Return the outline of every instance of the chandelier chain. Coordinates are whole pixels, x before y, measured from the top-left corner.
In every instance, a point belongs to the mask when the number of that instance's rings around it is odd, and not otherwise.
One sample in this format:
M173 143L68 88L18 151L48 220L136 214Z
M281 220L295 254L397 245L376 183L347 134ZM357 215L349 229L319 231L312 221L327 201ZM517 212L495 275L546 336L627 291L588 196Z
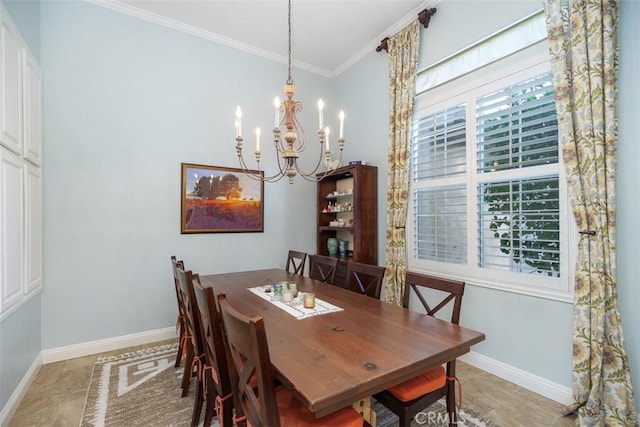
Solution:
M292 41L291 9L291 0L289 0L288 5L288 78L286 84L290 85L294 83L291 76L291 65L292 61L291 56L292 48L292 44L291 39Z

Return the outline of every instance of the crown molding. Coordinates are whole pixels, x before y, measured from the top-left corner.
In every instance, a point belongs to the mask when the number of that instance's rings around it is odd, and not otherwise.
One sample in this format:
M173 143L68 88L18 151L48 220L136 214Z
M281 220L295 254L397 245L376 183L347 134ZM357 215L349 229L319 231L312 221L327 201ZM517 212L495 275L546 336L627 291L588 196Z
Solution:
M116 0L84 0L88 3L105 8L140 19L207 40L276 62L284 64L288 64L288 58L283 55L276 54L270 51L211 32L147 11L120 2ZM298 69L306 71L326 77L330 77L331 71L296 60L292 60L292 66Z
M274 53L273 52L208 31L126 4L116 0L84 0L88 3L166 27L178 31L223 45L279 63L288 64L288 57ZM433 7L443 0L427 0L404 17L368 43L353 56L333 70L326 69L293 59L292 66L298 69L310 72L330 79L335 78L373 51L379 43L380 39L397 33L417 18L417 14L426 8Z

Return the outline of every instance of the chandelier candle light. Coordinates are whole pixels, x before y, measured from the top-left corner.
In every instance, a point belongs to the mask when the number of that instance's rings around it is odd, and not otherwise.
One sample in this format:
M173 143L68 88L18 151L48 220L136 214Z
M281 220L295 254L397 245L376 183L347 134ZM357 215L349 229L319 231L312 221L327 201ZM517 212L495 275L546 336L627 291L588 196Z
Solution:
M296 89L291 76L291 0L289 0L288 9L288 77L283 88L286 98L282 103L277 96L274 101L275 115L273 134L274 147L277 153L278 170L274 175L268 176L263 175L260 166L261 153L260 146L261 129L256 127L256 145L255 156L258 170L252 170L248 168L242 155L243 142L242 131L242 112L240 105L236 107L235 127L236 131L236 150L242 170L249 177L258 180L270 182L276 182L284 177L288 177L289 183L293 183L293 178L298 174L308 181L318 181L331 174L341 164L344 141L343 135L344 129L344 111L339 112L339 131L338 140L339 158L336 166L331 159L329 128L324 126L323 114L324 106L322 99L318 100L318 113L319 127L318 134L320 145L319 159L313 170L306 172L301 169L297 161L299 154L305 150L307 144L304 130L295 115L303 110L301 102L293 100ZM324 173L317 173L324 159L325 169ZM284 138L280 137L284 131ZM280 117L283 111L284 117Z

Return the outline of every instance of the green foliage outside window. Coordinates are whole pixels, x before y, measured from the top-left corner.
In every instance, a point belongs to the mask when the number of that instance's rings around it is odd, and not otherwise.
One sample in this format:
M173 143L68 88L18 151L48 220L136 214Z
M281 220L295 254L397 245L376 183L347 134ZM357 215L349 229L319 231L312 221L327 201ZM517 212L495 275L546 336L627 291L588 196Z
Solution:
M483 184L480 191L485 210L492 213L489 228L495 238L500 240L500 251L510 256L512 262L519 266L520 271L532 271L555 276L559 275L560 258L559 237L560 215L559 184L557 175L549 177ZM537 83L524 89L520 86L509 94L509 109L498 117L479 122L478 127L483 138L482 160L478 163L479 171L487 172L556 163L558 155L557 118L553 97L553 91L547 84Z

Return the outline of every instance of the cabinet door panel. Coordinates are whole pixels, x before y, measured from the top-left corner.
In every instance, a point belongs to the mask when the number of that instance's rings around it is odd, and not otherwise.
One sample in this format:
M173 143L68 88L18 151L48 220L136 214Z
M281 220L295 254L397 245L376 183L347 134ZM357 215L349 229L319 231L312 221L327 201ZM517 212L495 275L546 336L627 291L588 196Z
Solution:
M30 164L26 164L25 175L25 264L25 293L30 293L36 291L41 288L42 284L42 180L41 169Z
M0 295L1 303L0 310L4 311L21 300L23 293L22 285L23 281L23 249L24 187L23 160L15 154L5 149L0 146L0 240L2 244L0 248Z
M19 36L11 23L3 17L0 29L0 53L1 57L0 82L0 142L6 147L19 154L23 155L22 136L22 104L21 99L22 65L21 56L22 52Z
M26 159L37 165L41 165L42 159L42 89L41 74L38 66L34 58L25 50L23 50L24 66L24 88L23 95L24 109L24 155Z

